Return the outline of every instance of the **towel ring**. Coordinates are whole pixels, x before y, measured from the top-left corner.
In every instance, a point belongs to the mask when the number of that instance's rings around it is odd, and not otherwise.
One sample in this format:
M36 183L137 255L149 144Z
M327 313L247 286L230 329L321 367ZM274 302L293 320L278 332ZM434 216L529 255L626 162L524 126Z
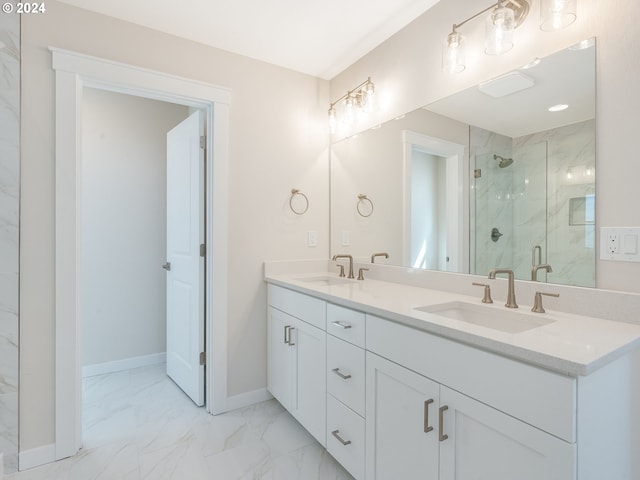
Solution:
M364 194L359 194L358 196L357 209L359 215L363 217L368 217L372 214L374 210L374 206L372 201ZM370 212L366 213L363 213L362 208L363 204L367 204L368 203Z
M302 215L308 211L309 205L309 201L306 195L298 189L293 188L291 191L291 196L289 200L289 204L291 209L294 213L298 215ZM304 200L304 209L297 210L293 205L293 201L296 196L301 196Z

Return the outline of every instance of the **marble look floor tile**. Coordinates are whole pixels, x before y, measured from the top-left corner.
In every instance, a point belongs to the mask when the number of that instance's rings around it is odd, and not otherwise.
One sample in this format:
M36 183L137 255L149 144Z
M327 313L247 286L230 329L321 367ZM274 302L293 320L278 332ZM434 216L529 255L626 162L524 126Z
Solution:
M84 407L83 414L85 448L76 456L34 469L6 476L6 480L273 480L353 480L348 474L275 399L216 416L209 415L204 408L199 408L166 376L164 364L87 378L83 382Z

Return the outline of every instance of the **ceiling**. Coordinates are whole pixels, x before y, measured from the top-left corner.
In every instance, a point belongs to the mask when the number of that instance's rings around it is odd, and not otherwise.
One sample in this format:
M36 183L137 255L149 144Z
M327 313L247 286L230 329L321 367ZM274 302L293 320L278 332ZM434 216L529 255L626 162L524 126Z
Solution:
M579 49L571 47L541 59L540 63L532 67L514 71L532 81L533 86L496 98L481 92L480 86L475 86L440 100L424 108L459 121L514 138L595 118L595 44L590 42L591 48ZM551 113L547 108L558 104L567 104L568 108L560 112ZM489 84L505 76L482 83Z
M332 78L436 4L440 0L269 0L136 0L60 0L61 2L137 24L324 79Z

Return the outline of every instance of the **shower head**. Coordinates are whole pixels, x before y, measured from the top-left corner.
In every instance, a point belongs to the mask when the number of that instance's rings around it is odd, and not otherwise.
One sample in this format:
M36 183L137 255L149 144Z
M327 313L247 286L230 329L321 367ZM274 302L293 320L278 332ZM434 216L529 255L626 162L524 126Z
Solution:
M513 158L505 158L499 155L494 154L493 156L494 160L499 160L499 168L505 168L509 166L513 163Z

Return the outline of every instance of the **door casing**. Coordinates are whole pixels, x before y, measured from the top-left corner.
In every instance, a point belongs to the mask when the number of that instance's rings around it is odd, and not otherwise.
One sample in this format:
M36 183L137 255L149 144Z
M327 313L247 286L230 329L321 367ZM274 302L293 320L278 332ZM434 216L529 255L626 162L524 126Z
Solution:
M82 199L81 194L81 111L83 88L89 87L180 104L206 111L207 136L206 143L206 210L211 221L207 221L206 300L205 323L206 327L207 411L216 415L227 410L227 306L228 194L229 110L231 91L226 88L51 47L55 81L56 131L55 162L55 321L56 328L55 373L55 460L75 455L81 447L82 438L81 407L81 307L79 287L82 283L81 270Z

